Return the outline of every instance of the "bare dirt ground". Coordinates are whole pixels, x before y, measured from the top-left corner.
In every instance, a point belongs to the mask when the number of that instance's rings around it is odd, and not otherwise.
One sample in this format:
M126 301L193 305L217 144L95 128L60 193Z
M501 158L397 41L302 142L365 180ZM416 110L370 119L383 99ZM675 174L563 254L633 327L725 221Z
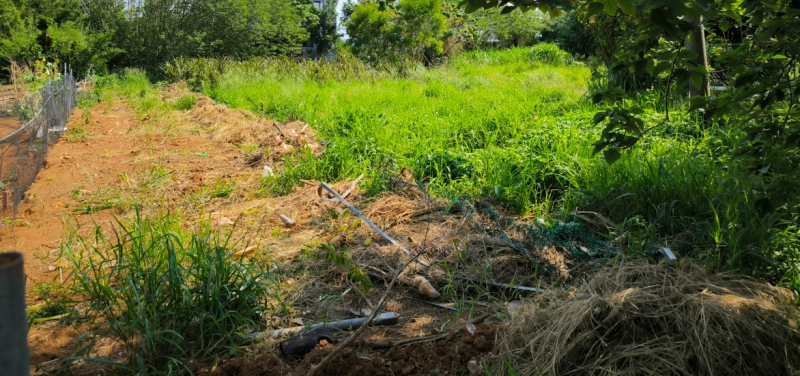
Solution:
M18 129L23 123L16 117L0 117L0 139L12 133Z

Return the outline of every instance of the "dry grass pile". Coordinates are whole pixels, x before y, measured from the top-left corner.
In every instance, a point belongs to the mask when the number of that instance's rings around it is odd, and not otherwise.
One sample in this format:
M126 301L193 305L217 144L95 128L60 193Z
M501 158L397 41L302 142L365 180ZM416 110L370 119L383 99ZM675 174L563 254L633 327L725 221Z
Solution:
M178 99L184 96L194 94L191 90L186 83L181 81L182 82L172 83L168 84L161 92L161 97L163 101L168 102L174 102Z
M701 268L687 263L674 266L639 263L624 263L601 271L571 295L550 293L512 313L509 328L498 341L499 357L508 361L518 375L558 375L583 374L608 375L800 375L800 334L797 329L797 309L788 303L794 296L787 290L748 280L737 279L730 275L710 274ZM495 364L495 374L505 374L506 364Z
M386 192L380 195L378 199L363 210L363 214L369 218L375 223L384 228L390 228L403 223L408 223L419 217L433 213L441 212L445 207L447 202L443 200L437 200L432 198L425 192L421 190L415 185L406 183L392 192Z
M271 155L281 155L290 153L299 148L307 147L314 153L318 155L322 153L323 149L322 145L316 142L316 131L305 122L299 121L283 124L259 117L248 111L239 109L234 109L214 102L211 98L200 96L189 114L189 118L211 132L213 141L219 144L249 145L267 149L264 154Z

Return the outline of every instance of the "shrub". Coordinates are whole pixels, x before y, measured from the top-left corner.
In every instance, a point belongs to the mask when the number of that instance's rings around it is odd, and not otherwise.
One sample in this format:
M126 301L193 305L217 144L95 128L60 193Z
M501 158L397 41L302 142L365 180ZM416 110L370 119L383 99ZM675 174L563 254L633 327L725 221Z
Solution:
M560 49L558 45L550 43L541 43L531 47L531 58L533 61L545 64L562 65L568 64L572 60L572 56L568 53Z
M557 43L560 48L578 57L594 56L597 49L597 43L594 36L589 28L581 22L578 15L574 12L571 12L555 18L550 21L546 29L542 33L542 39L548 42Z

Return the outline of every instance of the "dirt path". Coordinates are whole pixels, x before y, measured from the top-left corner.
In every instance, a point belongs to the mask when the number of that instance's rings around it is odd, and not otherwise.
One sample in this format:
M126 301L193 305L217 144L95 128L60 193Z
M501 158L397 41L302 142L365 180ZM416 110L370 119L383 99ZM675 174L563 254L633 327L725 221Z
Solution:
M86 233L96 224L104 228L110 228L116 215L123 216L125 209L114 207L92 213L91 205L102 205L103 196L110 196L131 186L129 179L142 176L157 163L193 166L181 169L192 175L191 184L196 185L209 177L238 171L231 163L218 163L240 155L233 147L219 147L205 137L184 132L168 137L158 133L143 132L134 112L125 103L103 103L87 111L91 113L89 125L81 109L75 110L68 123L68 129L85 128L88 136L79 140L64 136L50 151L47 162L34 183L28 190L18 210L16 219L5 218L0 230L0 250L20 252L24 255L28 294L27 305L35 305L45 301L41 293L43 286L59 286L69 272L65 261L59 258L62 242L68 241L72 231L77 230ZM77 333L71 326L47 323L31 327L30 338L33 364L43 364L53 360L59 360L71 353ZM213 153L213 158L205 157Z
M77 109L69 120L68 129L83 127L88 132L85 138L72 142L65 136L50 150L46 164L33 184L26 193L25 199L18 209L17 219L0 228L0 250L20 252L24 255L29 288L37 284L57 282L59 275L58 251L62 241L68 238L70 229L77 225L85 227L94 223L104 226L111 224L114 214L120 214L122 210L94 210L80 206L87 205L86 197L102 201L102 196L126 188L126 178L140 175L153 166L154 161L191 166L187 170L196 174L194 181L203 181L207 175L218 175L220 169L228 166L213 166L215 160L239 155L233 148L217 148L208 138L186 133L167 138L157 133L141 134L134 112L123 103L104 103L90 110L92 121L87 125L83 110ZM202 157L212 152L216 158Z

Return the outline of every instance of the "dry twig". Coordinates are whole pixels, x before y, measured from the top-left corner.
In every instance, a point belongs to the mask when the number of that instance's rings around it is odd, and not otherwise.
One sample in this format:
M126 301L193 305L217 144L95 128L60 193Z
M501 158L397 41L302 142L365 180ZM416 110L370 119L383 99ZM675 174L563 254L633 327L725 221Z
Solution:
M340 354L343 350L353 343L364 330L369 326L368 323L372 322L377 315L378 312L382 310L389 296L404 270L413 262L416 260L419 255L416 257L402 265L395 273L387 289L377 304L373 307L372 311L365 321L365 325L363 325L348 338L336 347L321 361L316 365L312 366L308 372L308 376L312 376L315 374L334 358Z

